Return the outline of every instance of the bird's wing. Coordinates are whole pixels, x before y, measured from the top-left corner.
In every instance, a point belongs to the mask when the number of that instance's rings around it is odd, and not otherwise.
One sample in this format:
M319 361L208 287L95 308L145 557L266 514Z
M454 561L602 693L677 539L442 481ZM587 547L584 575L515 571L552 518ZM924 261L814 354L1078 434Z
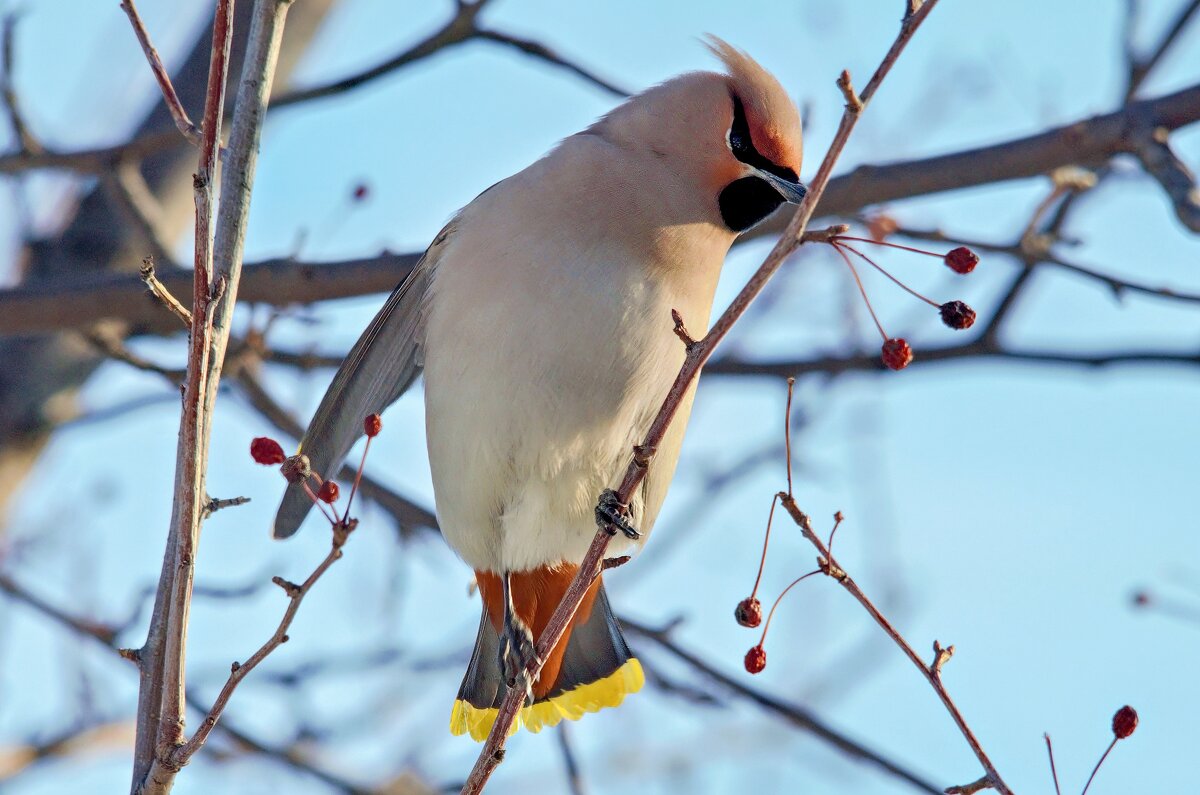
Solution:
M324 477L332 477L350 449L364 432L363 421L369 415L381 412L401 396L413 382L421 370L421 320L431 275L447 239L453 233L453 221L440 233L411 272L392 293L340 365L300 444L300 451L308 456L313 471ZM274 538L286 538L295 533L312 507L312 501L300 484L290 484L279 507L273 529Z

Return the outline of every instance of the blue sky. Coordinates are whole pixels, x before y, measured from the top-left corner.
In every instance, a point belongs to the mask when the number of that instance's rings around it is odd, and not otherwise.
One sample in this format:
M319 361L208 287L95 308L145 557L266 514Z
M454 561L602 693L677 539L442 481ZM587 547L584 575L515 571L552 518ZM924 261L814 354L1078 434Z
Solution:
M1041 733L1054 735L1065 792L1077 791L1109 738L1108 721L1122 703L1138 707L1143 725L1112 757L1092 793L1187 791L1195 777L1178 749L1196 737L1198 627L1129 608L1129 594L1143 586L1184 596L1200 586L1194 499L1200 372L1140 365L1101 371L977 362L799 383L796 405L810 420L795 439L799 500L817 518L845 511L837 556L922 653L936 638L957 648L945 681L995 762L1017 792L1052 792ZM719 495L706 494L703 477L779 440L784 388L775 381L708 379L701 389L676 484L646 557L610 577L617 610L652 624L683 615L678 640L749 683L811 706L837 727L944 785L975 779L978 767L930 690L857 606L828 581L805 582L780 609L768 643L769 667L753 680L739 669L753 638L729 617L752 583L769 495L784 484L779 457ZM264 140L246 257L296 253L315 259L421 249L459 206L613 106L612 96L509 50L479 42L421 63L350 94L272 116ZM345 558L317 588L269 670L284 670L318 656L400 647L403 663L374 673L334 675L299 701L272 685L247 683L228 716L270 738L289 720L360 730L320 752L324 766L373 779L412 765L438 783L464 775L476 747L444 730L479 608L466 592L470 572L435 538L398 546L382 513L368 507ZM1123 4L976 3L944 0L878 95L847 150L839 169L992 143L1116 107ZM698 37L714 32L759 58L809 111L805 176L811 175L840 113L833 77L847 67L863 81L892 38L901 2L581 4L497 0L483 18L496 28L538 38L621 85L637 90L685 70L715 67ZM29 587L100 619L120 620L156 574L169 507L176 413L169 399L143 412L58 433L6 519L9 539L38 539L16 572ZM651 691L571 727L592 792L723 792L749 784L764 792L908 792L743 703L708 711ZM117 3L42 0L24 5L16 80L35 132L63 148L115 141L157 95ZM209 490L254 497L250 506L216 515L205 528L198 581L230 585L303 574L321 558L328 538L314 525L288 545L266 540L279 480L249 461L245 445L267 426L231 395L218 410ZM74 706L83 670L100 685L95 697L105 714L128 714L135 687L131 672L0 600L0 745L32 727L53 731ZM1103 287L1047 270L1018 310L1009 343L1080 351L1149 346L1194 351L1200 328L1195 309L1132 296L1118 303ZM1105 272L1200 291L1199 243L1183 231L1156 185L1125 163L1119 177L1093 194L1067 232L1083 240L1070 257ZM841 262L825 251L800 254L772 286L772 305L729 344L758 357L805 357L851 344L874 347L865 312L850 303ZM296 79L299 85L354 71L392 54L442 22L450 4L345 0L325 26ZM1049 186L1042 178L919 199L890 208L903 222L1001 242L1012 239ZM199 600L193 615L192 678L212 693L230 659L244 658L271 631L283 604L267 589L245 602ZM430 503L419 395L409 394L387 414L371 472ZM985 316L1015 265L987 258L970 279L955 279L920 257L882 253L894 272L942 299L964 298ZM176 792L325 792L319 784L258 763L197 761L181 775ZM325 306L312 322L282 322L272 338L281 347L344 350L382 300L381 295ZM118 751L26 775L11 792L114 791L126 783L128 758ZM518 735L493 791L563 784L554 737ZM922 344L943 344L951 333L879 279L867 283L889 330ZM170 391L159 378L109 364L81 395L87 410ZM812 551L781 523L763 584L770 595L811 566ZM160 49L175 58L197 23L165 0L139 3ZM1149 97L1195 82L1200 25L1186 35L1143 91ZM307 417L330 375L269 372L274 393ZM717 304L729 298L766 251L752 243L731 255ZM25 182L44 228L66 181L45 175ZM1148 3L1139 41L1151 42L1177 4ZM181 341L145 341L138 350L165 362L179 361ZM12 190L0 193L0 241L12 241ZM1183 159L1200 163L1200 132L1174 137ZM370 200L351 207L348 194L360 182L371 186ZM418 663L450 657L456 662L432 672ZM668 673L687 676L662 656L651 656Z

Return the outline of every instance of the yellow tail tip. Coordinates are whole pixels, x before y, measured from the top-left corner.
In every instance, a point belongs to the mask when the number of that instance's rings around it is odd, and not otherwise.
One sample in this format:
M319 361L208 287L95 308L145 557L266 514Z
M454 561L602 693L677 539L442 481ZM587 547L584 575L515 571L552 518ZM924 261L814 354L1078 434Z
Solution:
M606 677L577 687L546 700L522 708L509 732L510 737L522 724L531 732L537 733L544 727L557 725L563 718L577 720L585 714L620 705L627 695L638 692L644 684L644 673L637 658L630 658L618 669ZM498 708L478 708L463 700L456 700L452 710L450 729L453 735L469 734L474 741L482 741L486 739L498 715Z

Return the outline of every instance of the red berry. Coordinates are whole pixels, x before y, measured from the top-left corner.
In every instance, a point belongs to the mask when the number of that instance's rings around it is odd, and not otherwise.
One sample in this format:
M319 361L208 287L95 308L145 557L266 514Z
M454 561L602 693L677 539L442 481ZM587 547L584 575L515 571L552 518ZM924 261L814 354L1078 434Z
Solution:
M1115 713L1112 723L1112 731L1117 739L1125 739L1132 735L1136 729L1138 724L1138 716L1135 710L1131 707L1127 705L1121 708Z
M893 338L887 340L882 347L882 362L890 369L898 371L904 368L913 361L913 354L911 348L903 338Z
M364 430L366 435L372 438L376 436L381 432L382 426L381 418L379 414L370 414L364 420Z
M974 270L979 261L978 256L967 247L959 247L952 250L945 255L944 261L947 266L958 274L969 274Z
M336 482L327 479L321 486L318 492L318 498L327 503L332 504L338 500L339 494L339 488Z
M369 187L364 183L360 183L353 189L353 198L357 201L361 201L368 197L369 193Z
M959 330L970 328L976 320L976 312L963 302L959 301L952 301L941 305L939 309L942 320L948 327Z
M259 464L266 465L282 464L287 459L280 444L274 440L267 437L258 437L253 439L250 445L250 453L254 461Z
M750 674L756 674L760 672L765 668L766 660L766 655L764 649L761 644L753 647L747 652L744 660L745 668Z
M760 625L762 618L761 603L756 597L748 597L740 602L739 602L735 610L735 617L738 624L744 627L754 628Z

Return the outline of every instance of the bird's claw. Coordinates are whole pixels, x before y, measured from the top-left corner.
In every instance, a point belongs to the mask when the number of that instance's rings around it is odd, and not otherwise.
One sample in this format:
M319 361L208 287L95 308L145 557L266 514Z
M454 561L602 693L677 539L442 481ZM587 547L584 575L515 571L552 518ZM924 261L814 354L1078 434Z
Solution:
M605 489L601 494L599 501L595 510L596 521L598 525L608 531L611 535L615 535L618 528L628 539L637 540L641 538L641 533L631 524L627 514L628 506L620 502L616 492L611 489Z
M499 663L504 681L509 688L517 687L520 682L525 690L526 704L533 703L532 679L528 674L530 665L540 662L530 628L516 615L511 613L506 616L500 637Z

